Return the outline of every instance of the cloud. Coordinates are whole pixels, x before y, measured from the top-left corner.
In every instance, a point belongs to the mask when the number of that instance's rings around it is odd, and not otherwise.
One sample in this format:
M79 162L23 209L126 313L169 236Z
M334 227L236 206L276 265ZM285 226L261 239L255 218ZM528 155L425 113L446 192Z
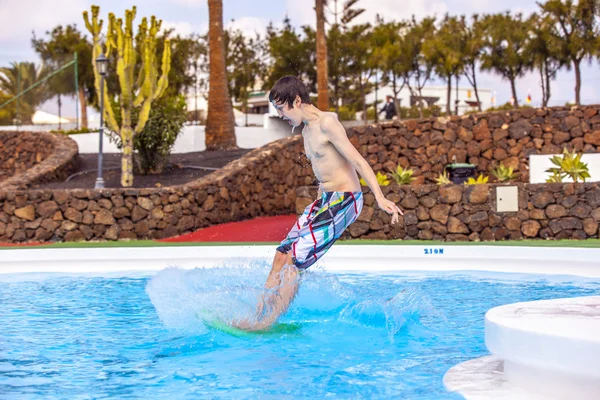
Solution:
M37 36L41 36L59 24L66 24L77 23L78 27L83 27L82 11L88 8L85 0L55 0L51 1L29 0L0 0L0 47L17 49L21 52L25 46L29 49L33 30Z
M202 6L206 4L206 0L169 0L173 3L185 6L197 7Z
M262 19L254 17L242 17L228 22L224 25L226 29L240 30L248 37L254 37L257 33L264 37L266 33L267 22Z
M170 29L175 30L171 36L179 35L183 37L186 37L194 33L202 34L206 33L208 27L205 23L201 26L195 26L189 22L183 21L163 21L162 27L162 31Z

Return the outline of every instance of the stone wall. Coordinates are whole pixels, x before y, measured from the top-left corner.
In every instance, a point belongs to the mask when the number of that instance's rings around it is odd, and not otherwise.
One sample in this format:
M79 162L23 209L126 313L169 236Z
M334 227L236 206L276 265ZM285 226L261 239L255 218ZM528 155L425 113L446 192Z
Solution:
M564 146L578 151L591 152L600 152L600 105L576 107L558 107L543 109L524 109L516 111L489 113L458 117L387 122L383 124L357 127L348 131L349 138L376 171L388 172L399 164L413 169L419 179L414 183L433 183L446 165L453 162L463 163L468 162L476 165L478 172L490 176L490 171L500 163L512 167L520 173L520 181L529 182L528 157L532 154L556 154L561 152Z
M381 187L386 197L400 205L404 213L399 224L390 225L390 216L379 209L372 194L368 188L363 189L365 205L361 214L345 233L343 238L382 239L414 239L456 241L479 241L531 239L582 239L599 237L600 207L600 183L532 184L517 183L519 212L497 212L496 187L501 185L393 185ZM297 214L301 213L305 206L315 199L316 191L308 186L297 190Z
M24 189L36 183L47 182L66 179L75 169L77 161L78 149L76 142L64 135L41 132L30 132L0 131L0 190Z
M187 185L176 187L145 189L62 190L15 190L11 188L28 185L22 183L6 188L7 181L0 183L0 242L139 239L171 237L219 223L273 215L292 214L308 200L305 189L300 190L297 203L297 188L313 185L315 179L307 159L303 156L302 137L296 136L278 141L252 151L224 168ZM422 181L434 179L446 163L453 160L474 162L485 173L498 161L517 162L525 180L527 171L527 155L534 153L559 153L566 144L585 151L598 151L600 144L600 106L573 108L560 107L542 110L524 110L458 118L403 121L350 129L348 133L351 140L376 171L401 164L415 168ZM570 237L598 237L599 193L597 184L534 185L518 184L521 195L521 210L517 213L496 213L493 185L476 186L416 184L402 187L393 185L382 188L407 211L400 225L392 228L385 224L389 217L371 207L373 199L367 188L365 211L347 234L352 237L407 238L454 240L496 240L525 237L553 238ZM65 150L63 162L76 153L76 149Z
M296 137L281 140L252 151L218 171L188 185L177 187L142 189L64 190L0 190L0 242L14 242L138 239L153 239L170 237L189 232L218 223L247 219L259 216L289 214L294 212L296 196L294 188L311 184L314 178L311 171L301 158L301 143Z

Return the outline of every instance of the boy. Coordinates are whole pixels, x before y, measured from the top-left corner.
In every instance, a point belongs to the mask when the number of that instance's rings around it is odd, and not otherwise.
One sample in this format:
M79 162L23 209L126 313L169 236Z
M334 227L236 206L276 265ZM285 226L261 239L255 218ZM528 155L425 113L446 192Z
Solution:
M303 136L306 155L311 162L314 174L320 183L319 188L318 199L308 206L277 249L272 268L265 285L267 292L259 304L255 319L236 322L235 326L247 330L264 330L275 322L280 315L286 311L297 292L300 270L305 270L321 258L351 223L357 219L363 207L363 197L357 171L363 177L374 194L378 205L381 209L392 215L391 222L395 224L403 213L395 204L384 197L376 178L370 166L350 142L343 127L334 113L322 111L312 105L306 86L295 76L285 76L276 83L269 94L269 100L276 109L280 118L287 121L294 128L304 122Z

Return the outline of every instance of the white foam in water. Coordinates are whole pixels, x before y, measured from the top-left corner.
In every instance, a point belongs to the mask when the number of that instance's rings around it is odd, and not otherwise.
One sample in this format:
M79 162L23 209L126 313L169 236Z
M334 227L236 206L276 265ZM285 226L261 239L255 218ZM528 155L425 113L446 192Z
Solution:
M258 300L264 292L265 281L270 269L270 264L264 261L242 261L236 262L229 262L220 267L189 269L169 268L161 271L148 282L146 291L160 318L167 328L181 330L191 333L203 333L207 331L204 321L211 322L217 320L227 323L254 316ZM300 322L304 319L315 317L331 322L386 330L391 337L395 335L411 321L419 321L422 312L428 312L428 300L423 298L418 287L411 286L394 293L386 292L381 293L368 290L363 293L363 282L351 282L340 281L339 277L316 268L303 272L298 294L285 317Z
M148 283L146 291L160 318L167 328L176 329L197 333L202 333L206 331L205 321L213 321L218 320L228 323L238 319L250 317L255 311L258 297L263 291L264 284L268 271L266 263L262 262L246 262L236 264L230 263L221 267L186 270L175 268L169 268L159 272Z

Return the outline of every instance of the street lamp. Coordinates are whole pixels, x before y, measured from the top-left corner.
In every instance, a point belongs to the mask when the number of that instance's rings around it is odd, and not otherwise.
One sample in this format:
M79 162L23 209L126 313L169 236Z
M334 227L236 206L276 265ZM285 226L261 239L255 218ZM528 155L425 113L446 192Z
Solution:
M100 76L100 116L99 139L98 167L97 178L95 184L95 189L100 189L104 188L104 181L102 175L103 149L103 127L104 89L104 79L107 74L108 66L108 60L102 53L95 59L97 70Z

